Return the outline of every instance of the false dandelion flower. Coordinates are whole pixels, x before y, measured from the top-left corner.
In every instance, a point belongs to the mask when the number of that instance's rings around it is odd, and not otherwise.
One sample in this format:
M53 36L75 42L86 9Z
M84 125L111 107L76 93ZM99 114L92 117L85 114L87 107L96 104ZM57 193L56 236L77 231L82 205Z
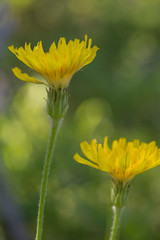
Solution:
M17 67L13 68L12 70L16 77L23 81L40 84L43 84L47 86L47 108L48 114L51 119L51 131L50 138L46 155L42 179L39 206L37 222L37 227L36 240L41 240L42 235L44 208L47 189L48 178L53 151L57 135L63 120L67 112L68 108L68 86L73 75L82 68L92 62L95 58L98 47L96 46L91 47L92 39L87 40L87 34L82 42L78 39L70 40L67 45L65 38L60 38L57 47L54 41L51 45L48 52L44 52L41 41L32 49L30 44L25 43L25 47L14 48L14 46L10 46L9 49L17 58L30 68L42 76L44 80L40 80L31 76L26 73L22 73L21 69Z
M113 141L111 149L108 144L108 138L106 137L103 144L98 144L96 140L92 140L90 144L85 141L80 144L81 149L86 158L82 158L77 152L74 156L74 159L78 162L95 168L108 173L111 177L113 185L111 196L112 198L113 210L114 216L113 221L112 232L111 230L110 240L116 239L116 234L119 223L122 210L124 208L130 184L130 183L134 176L157 166L160 165L160 149L157 147L155 142L153 141L149 143L140 143L139 139L131 142L127 142L125 138L121 138L118 140ZM108 239L106 234L106 240Z

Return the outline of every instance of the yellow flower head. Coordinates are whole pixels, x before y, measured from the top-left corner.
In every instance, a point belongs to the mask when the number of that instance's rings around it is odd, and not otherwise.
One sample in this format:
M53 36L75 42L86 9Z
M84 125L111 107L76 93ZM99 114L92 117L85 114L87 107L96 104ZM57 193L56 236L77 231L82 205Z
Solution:
M12 69L13 73L20 79L24 81L41 84L46 84L56 89L62 89L67 88L70 81L74 73L76 72L86 65L92 62L96 55L98 49L97 45L92 48L91 49L92 39L89 39L87 47L87 34L85 40L80 42L79 38L72 41L71 39L67 45L65 38L61 38L60 37L57 48L55 42L53 42L49 49L49 52L45 52L44 53L41 40L32 50L30 44L25 43L25 47L16 48L15 49L13 45L9 47L9 50L17 56L17 58L32 69L44 76L46 82L38 80L32 77L25 73L22 73L20 69L16 67Z
M126 183L130 181L134 176L156 166L160 165L160 149L157 147L155 142L153 141L148 144L142 142L141 144L139 140L135 140L132 142L127 142L125 138L120 138L117 142L117 140L113 141L111 149L108 145L108 141L107 136L104 140L104 144L97 144L96 139L92 140L90 144L85 141L80 144L83 154L88 158L88 160L81 158L77 152L74 156L74 159L78 162L101 170L110 174L113 179L117 181L122 183Z

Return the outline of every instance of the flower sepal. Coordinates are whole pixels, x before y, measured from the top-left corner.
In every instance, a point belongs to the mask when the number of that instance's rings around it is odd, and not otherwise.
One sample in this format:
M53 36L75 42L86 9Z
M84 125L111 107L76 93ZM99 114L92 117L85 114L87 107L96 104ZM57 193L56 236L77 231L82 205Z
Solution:
M129 190L130 185L129 183L125 183L116 181L113 179L112 178L112 182L111 199L112 205L117 207L120 208L124 207L126 202Z
M68 102L68 89L58 89L58 90L51 88L45 90L47 90L47 111L49 116L54 119L59 119L64 118L67 112L69 107Z

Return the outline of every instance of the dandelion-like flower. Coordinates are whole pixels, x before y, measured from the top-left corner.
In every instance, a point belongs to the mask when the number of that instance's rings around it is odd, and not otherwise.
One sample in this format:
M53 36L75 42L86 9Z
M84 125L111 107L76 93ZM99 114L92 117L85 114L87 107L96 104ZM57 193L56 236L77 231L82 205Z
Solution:
M142 142L141 144L139 140L135 140L132 142L127 142L125 138L120 138L117 142L117 140L113 141L111 149L108 145L108 141L107 136L104 140L104 144L97 144L96 139L92 140L90 144L85 141L80 144L83 154L89 159L87 160L79 156L78 152L74 155L74 159L78 162L87 165L101 170L105 172L109 173L112 179L120 183L128 183L136 175L156 166L160 165L160 148L159 150L154 141L153 141L148 144Z
M45 80L42 81L30 76L26 73L22 73L22 71L17 67L13 68L12 70L16 77L24 81L41 84L46 84L55 89L62 89L67 88L70 81L74 73L75 73L83 67L87 65L93 61L96 55L98 49L97 45L92 48L91 49L92 39L88 39L88 47L87 44L87 34L85 40L80 42L79 38L72 41L71 39L67 45L65 38L60 38L57 47L54 41L50 47L48 52L44 52L41 41L31 50L31 44L25 43L25 47L16 48L15 49L13 45L9 47L9 50L16 55L16 57L29 67L44 76Z
M73 74L79 70L93 61L96 55L98 48L97 46L91 47L92 39L87 40L87 34L85 40L80 42L79 38L71 41L67 44L65 38L60 38L57 47L54 41L50 47L48 52L44 52L41 41L31 50L31 44L25 43L25 47L15 48L10 45L9 50L16 55L16 57L33 70L40 74L44 77L44 80L39 80L24 73L17 67L12 69L13 73L21 80L34 83L47 85L47 111L50 118L51 129L50 130L50 136L45 159L44 166L41 183L41 187L39 204L38 211L37 221L36 240L42 240L43 221L45 201L47 190L48 177L49 175L51 162L52 160L54 148L57 136L60 129L65 116L69 107L68 100L68 86Z

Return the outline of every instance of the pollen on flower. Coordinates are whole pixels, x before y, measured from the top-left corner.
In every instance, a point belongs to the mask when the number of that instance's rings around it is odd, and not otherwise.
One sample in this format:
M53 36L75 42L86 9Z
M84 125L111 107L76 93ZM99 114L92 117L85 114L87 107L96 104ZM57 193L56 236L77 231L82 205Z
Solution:
M85 141L80 144L83 153L87 159L81 158L77 152L74 156L74 159L78 162L87 165L101 170L110 174L113 179L119 182L123 183L128 182L136 175L156 166L160 165L160 149L157 147L155 142L153 141L148 144L138 141L140 140L135 140L131 142L127 142L125 138L121 138L118 140L113 141L111 149L109 146L107 136L104 140L104 144L98 144L94 138L90 144Z
M31 50L31 44L25 43L25 47L15 48L12 46L9 47L9 50L16 55L16 57L29 67L39 73L44 77L46 81L41 81L34 78L30 76L26 73L22 73L22 71L17 67L13 68L12 70L16 77L24 81L41 84L45 84L56 89L62 89L67 88L70 81L74 73L75 73L83 67L87 65L93 61L96 55L98 48L97 46L93 46L91 49L92 39L87 40L87 34L84 40L80 42L79 38L72 41L71 39L67 45L65 38L60 38L57 47L54 41L51 45L48 52L44 52L41 41ZM88 46L86 45L88 41Z

